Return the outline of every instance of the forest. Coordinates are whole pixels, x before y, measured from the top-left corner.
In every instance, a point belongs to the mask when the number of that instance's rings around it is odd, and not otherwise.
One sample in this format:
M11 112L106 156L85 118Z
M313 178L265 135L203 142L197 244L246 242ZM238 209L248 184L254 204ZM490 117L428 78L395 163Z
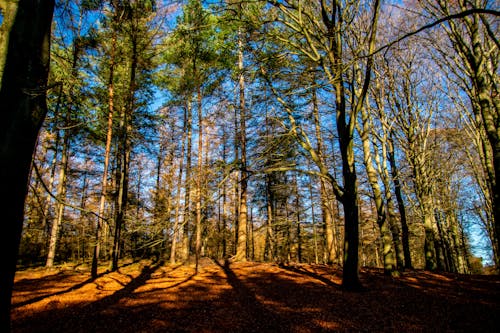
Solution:
M500 168L500 100L499 91L500 3L496 0L389 0L359 1L329 0L0 0L0 161L5 232L0 239L6 247L6 271L1 273L2 327L7 327L15 270L80 264L94 280L105 270L116 273L125 262L149 259L169 265L192 263L197 274L207 259L238 263L312 264L343 268L340 284L344 290L363 290L359 269L381 269L384 276L395 278L413 269L458 274L498 274L500 262Z

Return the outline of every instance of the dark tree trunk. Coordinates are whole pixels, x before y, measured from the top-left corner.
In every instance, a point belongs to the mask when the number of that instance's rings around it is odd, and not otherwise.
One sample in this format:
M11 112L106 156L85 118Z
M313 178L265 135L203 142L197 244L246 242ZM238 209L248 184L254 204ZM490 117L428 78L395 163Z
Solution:
M4 221L0 235L0 242L3 246L3 254L4 262L0 276L0 331L7 333L10 329L10 312L12 289L23 222L24 206L33 154L39 130L47 112L46 100L47 80L49 68L50 40L50 31L54 4L53 0L38 1L20 0L18 4L17 13L8 36L9 43L6 52L0 92L0 171L1 195L0 207Z
M402 239L405 267L407 269L411 269L412 267L411 255L409 241L409 230L406 215L406 210L403 198L401 184L400 184L398 168L396 164L392 134L392 132L389 138L388 153L388 157L391 168L391 175L393 180L398 208L400 214L400 218L402 231Z
M344 211L345 223L343 261L343 272L342 287L348 290L358 290L362 287L359 278L359 259L358 255L359 243L359 214L357 193L356 176L355 170L349 171L344 167L344 180L346 185L344 195L342 202Z

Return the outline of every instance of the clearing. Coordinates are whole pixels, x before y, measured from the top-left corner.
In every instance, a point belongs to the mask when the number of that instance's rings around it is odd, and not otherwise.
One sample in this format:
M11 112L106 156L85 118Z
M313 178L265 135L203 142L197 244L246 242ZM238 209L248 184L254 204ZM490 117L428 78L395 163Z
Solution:
M130 263L111 273L103 271L96 280L90 280L87 268L83 271L76 267L61 267L55 270L29 269L17 272L13 301L13 332L239 332L306 332L351 331L384 332L421 331L479 331L494 332L500 325L500 276L474 276L432 273L424 271L407 271L397 278L384 276L379 269L361 269L361 279L368 290L356 293L344 291L340 288L341 268L322 265L298 265L280 266L268 263L219 263L203 258L199 273L195 275L193 265L158 265L145 261Z

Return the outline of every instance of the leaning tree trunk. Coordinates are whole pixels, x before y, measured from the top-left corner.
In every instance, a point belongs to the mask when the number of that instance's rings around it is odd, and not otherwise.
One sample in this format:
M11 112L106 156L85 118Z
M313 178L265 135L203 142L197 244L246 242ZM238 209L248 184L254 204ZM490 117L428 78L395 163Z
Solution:
M3 256L4 260L0 277L0 331L6 332L10 331L10 313L12 289L23 222L24 210L24 202L27 192L33 153L35 149L38 133L47 112L46 100L47 82L49 67L51 24L55 0L44 0L32 1L28 0L10 1L2 0L0 3L5 23L13 19L10 28L7 23L0 31L0 58L4 64L0 70L2 74L0 93L0 181L2 185L0 191L1 200L0 205L4 221L0 235L0 242L3 246Z

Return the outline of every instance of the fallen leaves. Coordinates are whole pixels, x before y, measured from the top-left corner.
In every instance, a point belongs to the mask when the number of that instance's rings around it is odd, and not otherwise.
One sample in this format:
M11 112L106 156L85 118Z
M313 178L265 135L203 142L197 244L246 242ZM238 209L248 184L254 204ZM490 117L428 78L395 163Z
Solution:
M102 271L99 278L91 281L87 273L67 269L58 271L28 270L20 272L16 277L12 315L14 332L252 332L383 331L491 331L500 326L500 278L496 276L467 276L431 273L422 271L409 271L396 278L384 276L381 270L368 269L361 271L361 278L368 291L357 293L347 292L340 288L341 268L323 265L299 265L279 266L268 263L218 263L205 260L197 276L193 265L171 265L159 266L149 262L134 263L123 266L119 271L110 273Z

